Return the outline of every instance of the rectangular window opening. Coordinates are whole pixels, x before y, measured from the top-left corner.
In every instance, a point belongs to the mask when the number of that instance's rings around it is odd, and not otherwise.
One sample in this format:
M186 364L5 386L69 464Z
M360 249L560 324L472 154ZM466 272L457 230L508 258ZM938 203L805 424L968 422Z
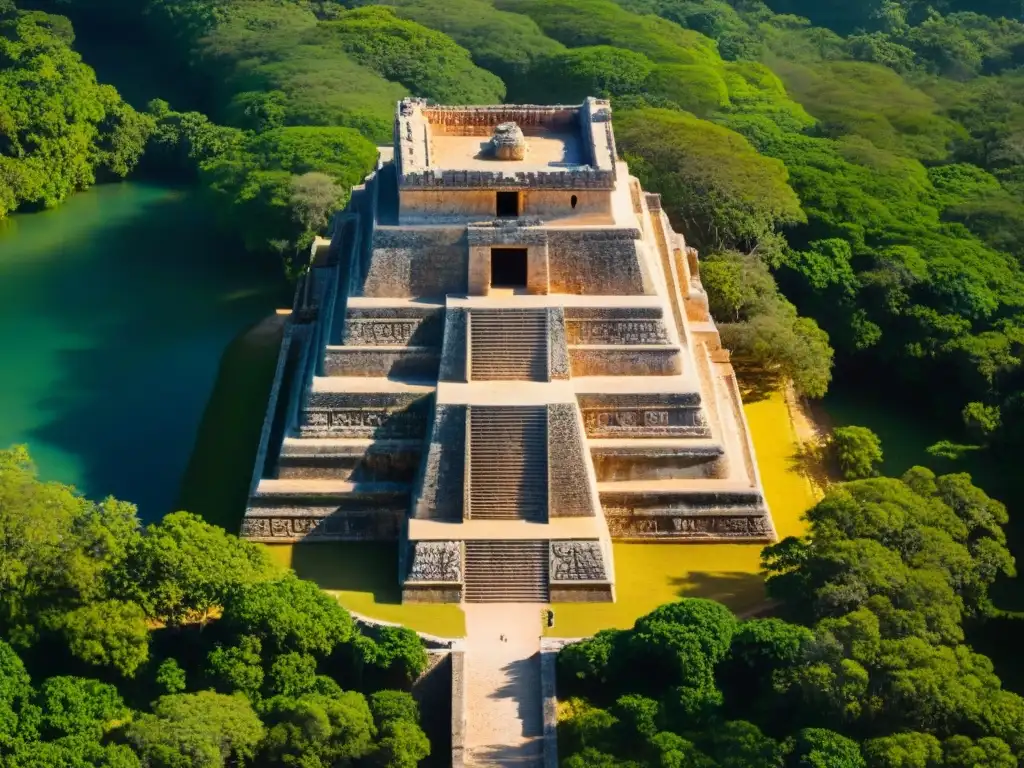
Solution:
M504 192L500 191L496 193L496 215L499 217L508 217L513 218L520 216L519 205L519 191Z
M491 248L491 286L498 288L525 288L527 283L527 248Z

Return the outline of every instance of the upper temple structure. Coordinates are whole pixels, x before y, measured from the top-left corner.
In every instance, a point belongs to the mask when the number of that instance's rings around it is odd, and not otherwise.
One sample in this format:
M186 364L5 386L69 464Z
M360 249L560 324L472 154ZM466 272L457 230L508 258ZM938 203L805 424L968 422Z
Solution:
M407 98L396 109L394 146L381 149L378 167L334 221L332 238L315 243L311 271L300 283L284 338L241 534L257 541L392 540L399 544L399 576L404 601L606 601L615 599L612 540L683 544L695 542L768 542L776 540L728 351L722 348L699 277L697 253L671 227L657 195L644 192L616 153L609 102L591 98L578 106L437 106Z

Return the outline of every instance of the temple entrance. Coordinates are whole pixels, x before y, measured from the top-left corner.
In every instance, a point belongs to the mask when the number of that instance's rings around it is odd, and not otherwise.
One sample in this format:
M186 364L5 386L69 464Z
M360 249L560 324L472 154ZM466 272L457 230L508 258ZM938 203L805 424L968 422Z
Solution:
M491 287L500 288L526 288L527 282L527 248L491 248Z
M513 218L520 216L519 205L519 191L504 192L500 191L496 193L496 216L501 217Z

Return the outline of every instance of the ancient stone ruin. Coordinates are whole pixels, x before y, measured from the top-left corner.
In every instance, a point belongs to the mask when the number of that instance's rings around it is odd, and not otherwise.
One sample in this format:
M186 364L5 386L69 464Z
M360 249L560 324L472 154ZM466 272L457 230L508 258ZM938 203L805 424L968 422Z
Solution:
M645 193L617 157L608 102L591 98L579 106L448 107L406 98L397 108L394 147L382 148L377 171L353 191L352 203L334 222L332 239L315 245L313 267L299 286L283 344L241 535L266 542L350 540L399 542L402 593L406 601L606 601L615 599L611 540L662 542L772 542L775 538L729 354L723 349L699 278L697 253L671 227L656 195Z
M515 122L506 122L496 126L490 141L494 157L499 160L509 160L520 161L525 159L527 146L524 134Z

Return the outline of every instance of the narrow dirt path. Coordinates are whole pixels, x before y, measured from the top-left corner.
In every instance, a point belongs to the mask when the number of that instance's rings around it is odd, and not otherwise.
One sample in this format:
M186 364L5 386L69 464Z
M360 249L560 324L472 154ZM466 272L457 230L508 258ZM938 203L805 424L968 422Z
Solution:
M527 766L539 768L542 764L543 752L542 733L543 727L539 657L541 628L539 604L464 604L466 619L466 699L467 705L465 766L469 767L488 766Z

